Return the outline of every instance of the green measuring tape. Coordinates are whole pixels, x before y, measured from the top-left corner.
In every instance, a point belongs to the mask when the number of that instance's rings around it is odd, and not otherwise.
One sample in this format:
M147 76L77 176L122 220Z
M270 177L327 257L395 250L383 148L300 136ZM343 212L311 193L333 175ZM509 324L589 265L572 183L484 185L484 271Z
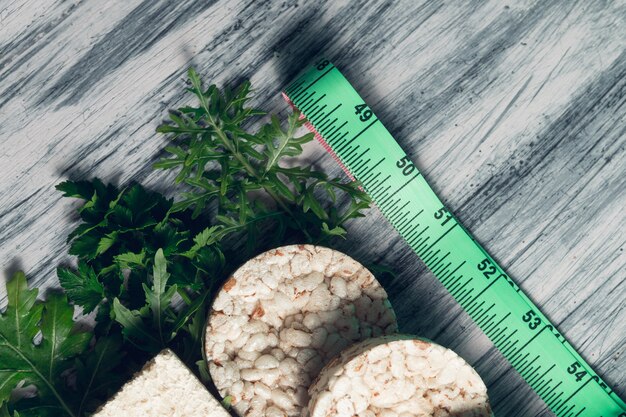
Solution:
M515 368L552 410L558 416L626 417L626 404L608 387L522 291L444 206L416 167L363 100L333 64L324 58L286 89L284 97L308 119L307 126L316 133L316 137L340 164L351 178L358 180L385 216L411 247Z

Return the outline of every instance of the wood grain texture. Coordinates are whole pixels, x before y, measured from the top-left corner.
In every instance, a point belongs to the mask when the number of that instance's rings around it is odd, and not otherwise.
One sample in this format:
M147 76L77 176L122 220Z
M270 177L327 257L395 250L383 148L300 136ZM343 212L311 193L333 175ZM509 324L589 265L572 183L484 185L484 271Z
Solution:
M32 285L56 286L54 267L69 260L65 238L74 221L73 205L52 188L62 180L97 176L119 184L133 180L173 194L165 175L150 168L166 141L153 131L167 110L190 100L183 92L185 70L193 64L206 79L221 85L249 77L256 88L257 106L285 114L287 107L278 94L304 67L322 54L333 59L424 173L440 196L590 363L623 398L626 391L626 257L624 253L626 221L626 5L624 1L545 1L487 2L401 1L374 2L336 1L278 1L114 0L108 1L0 0L0 256L5 275L20 267L30 274ZM455 350L475 366L488 385L497 416L548 416L550 412L377 212L373 210L367 218L352 223L343 250L365 263L380 262L392 265L399 275L386 283L403 331L423 335ZM305 158L319 168L338 175L341 171L318 146L310 146Z

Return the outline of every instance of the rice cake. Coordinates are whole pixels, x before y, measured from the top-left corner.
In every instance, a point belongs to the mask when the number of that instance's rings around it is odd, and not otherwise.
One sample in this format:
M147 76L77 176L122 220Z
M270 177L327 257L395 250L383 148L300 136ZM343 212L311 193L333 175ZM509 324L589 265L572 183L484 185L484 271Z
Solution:
M193 374L178 358L172 351L167 348L146 364L143 369L121 388L119 392L96 412L92 417L160 417L164 416L179 417L230 417L230 415Z
M454 352L430 341L406 335L394 335L371 339L357 344L344 351L324 368L309 390L310 401L304 415L314 417L488 417L491 413L486 386L473 368Z
M270 417L299 416L308 402L308 386L326 363L349 345L362 340L396 332L397 328L396 318L385 291L371 273L360 264L346 255L327 248L309 245L292 245L268 251L247 262L227 280L214 301L207 326L205 348L210 374L221 396L231 395L233 408L243 417L265 416Z

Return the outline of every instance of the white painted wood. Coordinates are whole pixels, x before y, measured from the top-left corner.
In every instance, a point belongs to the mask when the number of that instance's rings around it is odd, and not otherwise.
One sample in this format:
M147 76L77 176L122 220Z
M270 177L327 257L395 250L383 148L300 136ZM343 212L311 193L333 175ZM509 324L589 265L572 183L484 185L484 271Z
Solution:
M153 131L167 110L191 99L183 91L184 71L192 64L209 80L220 84L250 77L257 90L257 105L283 114L288 109L278 94L314 57L324 54L339 66L414 160L449 206L614 389L624 397L626 380L626 296L624 247L626 192L626 5L623 1L481 2L405 1L392 2L294 1L281 2L129 0L121 1L1 0L0 7L0 257L5 273L22 267L35 285L56 285L54 267L69 260L64 238L74 221L72 202L61 199L53 186L64 179L95 176L121 184L132 179L171 193L175 191L163 174L149 168L165 141ZM380 262L392 265L400 274L393 282L386 282L403 330L425 336L454 349L475 366L488 384L497 416L552 415L375 210L367 218L354 222L343 249L365 263ZM317 147L310 147L307 158L322 169L339 175L339 168Z

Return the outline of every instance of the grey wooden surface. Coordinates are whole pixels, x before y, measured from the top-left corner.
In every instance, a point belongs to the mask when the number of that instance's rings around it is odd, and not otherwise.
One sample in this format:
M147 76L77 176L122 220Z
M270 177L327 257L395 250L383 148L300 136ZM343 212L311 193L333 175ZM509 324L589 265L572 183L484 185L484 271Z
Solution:
M167 109L191 100L183 91L184 71L192 64L209 80L221 84L249 77L256 88L257 106L285 114L287 107L278 94L301 69L322 53L339 66L425 174L447 204L622 398L626 392L626 257L624 250L626 223L626 4L622 1L547 1L483 2L401 1L394 2L126 0L96 1L30 0L0 1L0 257L5 276L19 267L29 273L32 285L56 286L54 267L68 259L65 237L74 220L72 202L59 196L52 186L64 179L97 176L120 184L133 179L158 189L173 192L169 182L149 167L166 141L153 131ZM344 249L364 263L381 262L395 267L399 277L386 285L399 317L402 330L431 338L453 349L474 365L487 383L497 416L552 415L383 219L373 210L367 218L352 223ZM340 169L316 146L309 147L307 159L321 169L340 175Z

